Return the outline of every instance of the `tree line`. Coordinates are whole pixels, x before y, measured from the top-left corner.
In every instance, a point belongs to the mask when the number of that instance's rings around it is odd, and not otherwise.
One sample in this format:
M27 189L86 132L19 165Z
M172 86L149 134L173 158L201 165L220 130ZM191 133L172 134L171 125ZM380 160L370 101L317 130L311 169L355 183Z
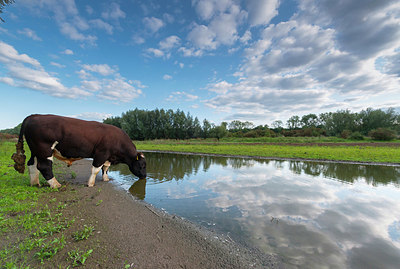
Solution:
M219 139L223 137L256 137L297 136L338 136L343 138L362 139L366 136L370 136L376 139L385 140L389 140L396 137L400 132L400 114L391 108L386 110L369 108L356 113L346 110L339 110L335 112L322 113L318 115L310 113L301 117L296 115L290 117L285 124L279 120L272 122L271 126L266 125L261 125L255 126L252 122L235 120L230 122L222 122L219 126L206 119L200 121L197 117L193 117L190 113L186 113L178 109L177 111L160 109L150 110L142 110L136 109L127 111L120 116L107 118L103 122L109 124L114 125L122 129L134 140L169 139L214 138ZM1 130L0 134L6 134L19 135L20 124L12 129Z
M269 127L267 124L255 126L252 122L235 120L230 122L222 122L219 126L205 119L201 123L198 118L193 116L178 109L177 111L160 109L150 110L143 110L137 109L128 111L117 117L112 117L104 120L104 123L112 124L124 130L133 140L162 139L216 138L219 139L226 136L241 137L261 137L266 136L270 137L281 136L340 136L344 138L348 138L361 139L365 136L370 135L378 130L388 133L393 139L400 131L400 114L395 112L392 108L386 110L378 109L368 108L357 113L354 113L349 110L339 110L335 112L322 113L318 115L310 113L301 117L296 115L292 116L287 120L286 125L280 120L274 121Z

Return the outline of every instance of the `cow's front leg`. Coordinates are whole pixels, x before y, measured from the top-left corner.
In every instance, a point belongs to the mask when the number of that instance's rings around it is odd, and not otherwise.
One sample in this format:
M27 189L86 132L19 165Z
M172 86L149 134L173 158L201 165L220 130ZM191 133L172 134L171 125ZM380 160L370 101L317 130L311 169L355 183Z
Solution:
M61 187L61 185L56 179L53 174L52 167L52 161L49 157L49 159L39 159L38 157L37 161L38 161L37 167L38 169L42 174L43 176L49 184L51 188L57 188Z
M103 166L102 169L102 177L103 181L109 181L108 172L108 170L111 164L109 161L106 161Z
M91 173L91 175L88 181L88 187L93 187L95 183L95 180L97 175L100 171L102 169L102 165L98 167L92 166Z

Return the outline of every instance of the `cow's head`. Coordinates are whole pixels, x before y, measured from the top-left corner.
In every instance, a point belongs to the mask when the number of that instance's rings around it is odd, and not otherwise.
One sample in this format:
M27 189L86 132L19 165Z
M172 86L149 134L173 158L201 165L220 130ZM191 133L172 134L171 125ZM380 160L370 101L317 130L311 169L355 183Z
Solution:
M143 153L139 152L138 152L136 157L134 158L129 166L130 171L134 174L134 175L139 177L139 179L143 179L146 178L147 173L146 172L146 161L144 156Z

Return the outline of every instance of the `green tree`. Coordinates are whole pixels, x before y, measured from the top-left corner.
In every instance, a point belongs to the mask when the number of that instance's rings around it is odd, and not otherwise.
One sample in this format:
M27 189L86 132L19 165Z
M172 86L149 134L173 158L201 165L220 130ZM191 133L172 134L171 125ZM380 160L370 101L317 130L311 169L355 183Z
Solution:
M287 120L287 127L290 129L294 129L302 127L301 126L301 124L300 117L296 115L291 117Z
M3 12L4 7L11 4L15 2L14 0L0 0L0 14L4 13ZM3 18L1 16L0 19L3 22L5 22Z
M318 116L315 114L309 113L311 114L309 114L302 116L301 121L302 125L307 128L316 127L318 126Z
M202 137L205 139L209 137L210 137L210 133L212 126L210 122L206 119L203 120L202 133Z

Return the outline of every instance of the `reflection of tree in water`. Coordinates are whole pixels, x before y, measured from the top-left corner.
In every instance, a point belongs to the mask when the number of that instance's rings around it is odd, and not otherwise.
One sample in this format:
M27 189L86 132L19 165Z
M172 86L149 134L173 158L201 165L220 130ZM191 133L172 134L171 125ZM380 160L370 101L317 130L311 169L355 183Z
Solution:
M353 183L360 179L364 179L368 184L372 184L374 187L380 183L383 184L393 183L399 187L400 183L400 167L372 165L348 164L342 163L320 163L312 162L290 161L289 168L293 173L300 174L303 172L308 175L317 176L323 175L324 177L337 179L338 180Z
M400 188L400 168L388 166L352 164L340 163L330 163L314 162L270 160L266 159L236 158L220 157L182 154L160 153L147 152L146 155L148 174L149 178L151 178L157 183L174 180L181 180L192 175L196 175L200 170L207 172L212 165L219 165L225 167L231 167L234 169L239 169L243 167L253 167L256 163L268 165L271 162L278 169L283 168L285 163L289 161L289 168L293 173L298 174L304 173L308 175L317 176L323 175L324 177L352 183L360 179L364 179L369 184L376 185L379 183L384 184L393 183ZM119 170L122 175L131 175L131 173L126 165L120 165L116 167L111 166L111 170Z
M166 181L177 180L181 180L189 176L197 174L200 169L206 173L212 165L219 165L225 167L231 167L235 169L239 169L242 167L252 167L256 161L252 159L207 156L183 154L157 153L150 152L145 153L147 164L147 169L148 177L159 183ZM126 165L119 165L110 167L111 172L118 170L123 175L129 176L131 173ZM257 160L257 162L270 162L265 160Z

